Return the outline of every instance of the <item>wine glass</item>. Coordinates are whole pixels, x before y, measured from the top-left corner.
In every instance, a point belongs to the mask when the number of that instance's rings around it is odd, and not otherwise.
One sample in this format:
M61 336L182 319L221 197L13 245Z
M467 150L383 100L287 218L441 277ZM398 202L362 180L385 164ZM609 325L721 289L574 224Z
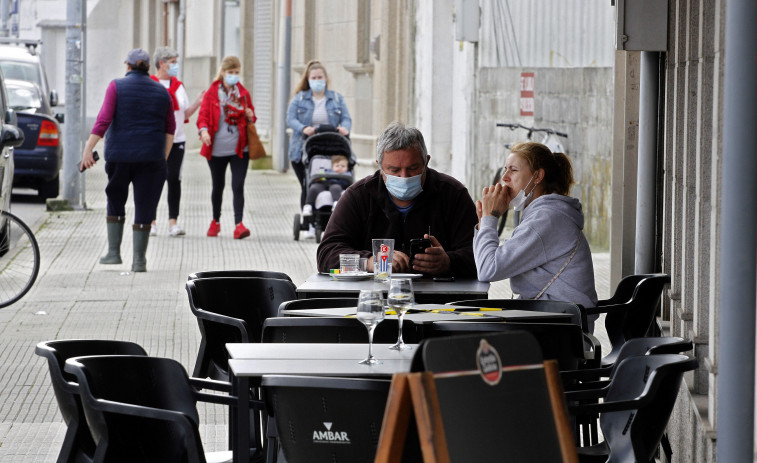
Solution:
M377 325L384 319L385 315L382 297L382 291L378 290L361 290L359 296L359 300L357 308L357 319L367 326L368 331L369 343L368 357L357 363L371 365L382 363L372 355L372 344L374 331Z
M414 297L411 279L403 278L391 278L390 285L388 292L387 300L389 308L393 309L398 314L399 333L397 342L388 348L396 350L402 350L412 348L404 342L402 336L403 318L405 314L414 304Z

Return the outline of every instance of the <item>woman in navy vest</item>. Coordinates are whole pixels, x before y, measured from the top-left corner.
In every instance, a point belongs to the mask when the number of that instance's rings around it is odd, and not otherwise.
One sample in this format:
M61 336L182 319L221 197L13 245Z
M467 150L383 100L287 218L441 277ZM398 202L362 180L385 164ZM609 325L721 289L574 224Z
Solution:
M108 86L102 106L84 149L81 168L86 169L95 164L93 149L103 136L105 137L105 170L108 176L108 183L106 187L107 209L108 252L99 261L103 264L121 264L120 248L125 220L125 205L128 198L129 184L133 185L135 211L133 229L133 251L132 272L146 272L146 253L150 230L150 224L155 215L163 183L166 178L166 159L173 144L175 121L171 99L163 86L149 77L149 54L141 48L130 50L125 61L127 68L126 76L112 81Z
M233 234L234 239L243 239L251 234L242 222L244 205L244 184L249 164L249 157L246 127L256 120L249 92L239 82L241 63L237 56L228 56L223 59L217 76L204 95L197 121L197 125L202 143L201 153L208 161L212 182L211 198L213 218L206 235L212 237L218 236L221 228L220 219L226 168L230 165L235 227Z

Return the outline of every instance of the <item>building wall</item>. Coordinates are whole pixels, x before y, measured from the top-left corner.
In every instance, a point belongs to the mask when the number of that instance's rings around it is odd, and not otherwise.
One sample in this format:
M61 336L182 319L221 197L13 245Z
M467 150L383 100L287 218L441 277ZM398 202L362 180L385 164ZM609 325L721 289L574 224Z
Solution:
M710 462L715 460L715 430L717 415L716 393L717 365L717 317L719 294L719 224L722 168L722 133L725 0L701 0L697 1L669 1L669 35L665 66L663 184L660 216L662 220L662 270L672 276L671 288L664 298L665 319L670 322L671 334L694 340L699 368L687 377L669 427L673 449L680 449L673 462Z
M479 71L477 103L476 148L476 167L468 179L469 189L475 198L479 197L483 187L491 184L495 170L503 165L508 153L503 143L526 141L526 132L522 130L512 132L508 129L495 127L497 122L520 123L527 126L546 127L568 133L568 140L561 139L572 162L576 181L571 194L581 200L585 216L585 233L593 249L607 249L609 245L612 190L611 186L612 142L613 68L574 68L568 69L546 68L484 68ZM520 77L522 70L535 73L535 108L533 117L520 117Z

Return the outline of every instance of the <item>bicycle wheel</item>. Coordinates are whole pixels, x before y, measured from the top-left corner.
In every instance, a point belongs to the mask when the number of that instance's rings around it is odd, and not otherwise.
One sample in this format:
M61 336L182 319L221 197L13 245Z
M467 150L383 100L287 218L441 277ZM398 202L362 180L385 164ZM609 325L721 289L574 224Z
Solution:
M30 290L38 275L40 263L40 254L38 244L31 230L21 219L6 211L2 211L0 218L0 308L6 307L16 302Z

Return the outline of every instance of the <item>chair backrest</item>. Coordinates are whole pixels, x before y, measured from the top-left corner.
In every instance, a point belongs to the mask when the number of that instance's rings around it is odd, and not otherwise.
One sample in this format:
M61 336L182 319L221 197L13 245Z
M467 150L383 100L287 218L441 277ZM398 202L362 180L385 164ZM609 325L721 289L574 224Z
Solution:
M523 323L505 322L439 321L431 324L430 328L425 332L428 337L440 337L456 335L467 335L480 334L488 332L505 332L526 331L533 335L541 349L541 354L545 360L556 360L560 370L573 370L579 368L585 361L583 338L583 332L578 325L563 323Z
M273 271L251 270L215 270L211 271L205 271L190 273L187 280L193 280L203 278L232 277L246 277L265 278L282 279L292 281L290 277L286 273Z
M47 360L53 390L63 418L68 427L67 433L58 460L66 462L77 460L77 455L84 455L90 460L94 454L95 445L85 419L79 394L79 386L74 375L65 372L64 367L67 359L85 355L147 355L144 349L136 343L126 341L106 340L72 339L41 342L35 347L35 353Z
M358 298L344 297L335 297L333 298L313 298L292 300L283 302L279 307L278 312L279 316L281 316L281 310L305 310L329 308L357 307L358 302Z
M632 356L619 363L604 401L606 405L615 402L624 402L629 405L628 410L605 412L600 415L600 426L610 449L610 461L654 461L654 455L666 427L679 392L684 373L697 368L697 361L684 355L672 354Z
M147 462L170 461L205 462L198 430L199 420L194 392L184 368L173 359L132 356L91 356L68 359L65 370L75 374L79 382L83 407L97 446L95 461L143 461Z
M512 299L473 299L446 303L452 305L471 307L485 307L518 310L523 310L554 313L566 313L572 315L571 322L581 327L584 332L588 332L588 322L582 306L571 302L546 300Z
M262 342L288 343L368 343L368 332L365 326L355 318L335 317L281 317L267 319L263 327ZM398 324L396 320L383 320L374 331L374 343L393 343L397 340L398 332ZM415 325L406 319L403 324L403 338L405 342L410 343L418 342Z
M635 274L623 277L618 284L612 296L608 299L604 300L599 300L596 306L600 306L612 304L621 304L630 301L638 283L645 278L652 274Z
M292 376L265 376L262 381L262 388L269 411L275 418L280 444L287 462L373 462L380 434L390 383L389 379L357 379Z
M604 307L608 310L605 319L605 326L608 337L612 345L612 351L602 359L602 365L608 365L614 363L621 347L627 340L646 336L655 319L659 302L665 285L670 283L670 275L662 274L648 275L638 283L629 302L617 305L602 306L592 309L601 313Z
M263 323L268 318L277 316L278 307L282 302L296 298L296 286L289 280L248 277L217 277L215 278L189 280L186 284L190 307L197 320L202 337L193 376L198 377L208 377L221 380L228 380L228 355L224 344L231 342L259 342Z

